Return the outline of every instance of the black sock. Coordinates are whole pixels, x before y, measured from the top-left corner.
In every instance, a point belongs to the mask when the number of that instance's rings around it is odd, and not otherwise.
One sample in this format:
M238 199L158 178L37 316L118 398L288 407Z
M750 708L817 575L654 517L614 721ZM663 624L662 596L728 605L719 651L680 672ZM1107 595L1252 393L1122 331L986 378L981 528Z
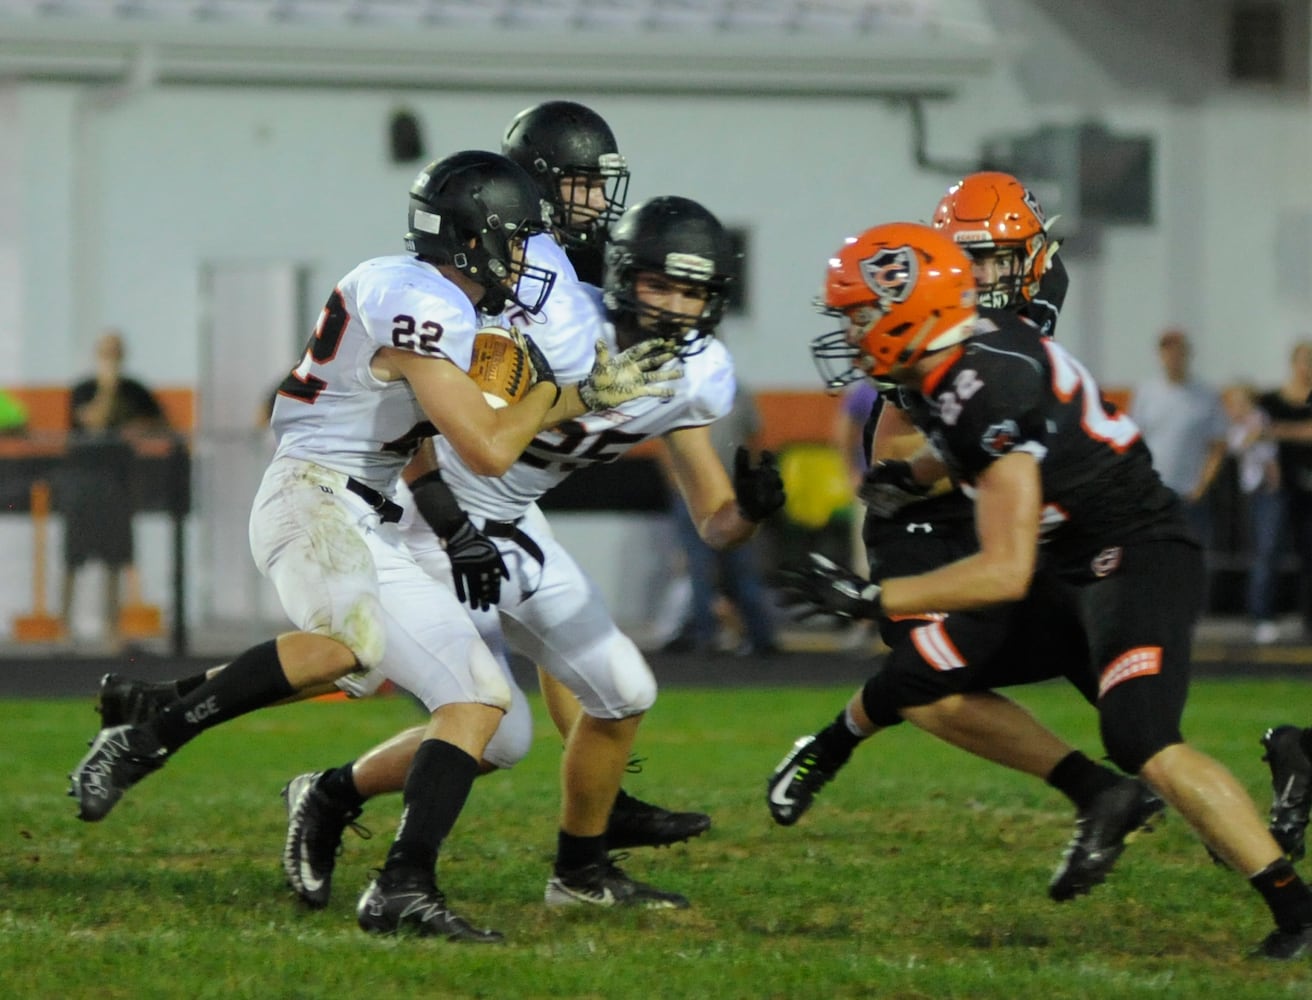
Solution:
M284 699L296 691L287 679L279 660L275 641L271 640L246 650L212 678L164 708L150 725L163 746L172 753L208 728Z
M555 867L557 873L575 870L594 864L605 861L607 857L605 834L594 836L575 836L560 830L558 834L558 846Z
M1098 794L1120 781L1122 777L1107 767L1095 763L1080 751L1073 750L1057 764L1047 778L1047 783L1065 795L1080 810L1085 809Z
M318 789L335 803L347 809L356 809L362 807L366 800L359 792L353 780L353 761L322 773L316 784Z
M202 673L173 681L178 697L184 697L196 689L208 679L207 673L203 672Z
M829 725L816 734L816 742L818 747L827 758L839 765L846 763L854 750L864 738L855 734L847 724L845 708Z
M1268 906L1277 925L1283 931L1297 931L1312 926L1312 893L1287 859L1281 858L1250 878L1250 883L1262 896Z
M478 761L463 750L447 742L435 739L426 739L421 743L409 768L403 794L404 807L397 835L388 853L382 874L383 881L388 883L422 877L434 878L438 852L441 844L456 822L478 773Z

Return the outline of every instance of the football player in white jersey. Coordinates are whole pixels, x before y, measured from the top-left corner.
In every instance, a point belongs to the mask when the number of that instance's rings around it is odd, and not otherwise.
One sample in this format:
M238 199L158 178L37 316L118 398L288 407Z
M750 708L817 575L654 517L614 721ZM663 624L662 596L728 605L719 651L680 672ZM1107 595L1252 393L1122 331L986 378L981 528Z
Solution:
M415 560L398 525L403 510L391 496L419 444L438 432L462 460L489 477L505 472L536 434L548 427L643 396L673 394L663 383L678 376L671 351L658 344L610 359L600 345L590 373L562 390L539 352L534 352L536 382L519 403L494 410L467 373L480 310L495 316L511 300L531 316L547 301L555 275L526 261L525 242L547 228L547 215L533 180L512 161L495 153L468 150L427 166L411 187L407 255L369 259L343 278L330 297L301 362L282 385L272 419L278 447L252 506L251 551L299 629L251 648L145 723L102 729L71 777L82 820L102 820L128 788L163 766L169 756L207 728L355 672L380 671L420 699L432 714L405 780L402 823L381 872L358 902L358 922L367 931L392 932L404 927L423 935L478 942L500 941L500 933L476 928L450 910L434 879L438 849L461 811L488 741L510 705L512 683L449 589L433 579ZM414 505L425 522L434 520L430 473L420 467L410 487Z
M562 268L533 337L563 379L586 362L581 346L590 340L597 308L605 304L606 338L614 351L654 339L675 346L685 373L668 400L637 400L574 420L539 434L512 468L498 478L482 475L439 438L437 445L442 474L462 507L497 544L511 573L495 612L473 612L481 632L494 649L504 640L567 686L583 707L568 737L562 771L563 799L556 863L545 893L547 905L685 907L687 899L631 879L608 857L607 824L639 722L657 695L653 675L637 647L616 626L594 584L555 539L535 501L575 469L613 459L643 441L660 436L668 446L680 488L708 544L723 548L745 541L783 501L782 481L768 454L754 467L743 451L732 482L710 443L709 424L730 410L735 384L731 357L712 334L723 312L730 244L719 221L695 201L663 196L630 208L613 228L607 248L604 299L596 288L567 280L568 264L559 248L542 237L530 241L530 259ZM350 815L332 825L337 837L322 837L329 806L320 798L309 826L292 824L285 861L309 859L317 884L330 876L341 830L369 796L396 789L419 734L413 729L374 748L355 762L311 778ZM486 762L528 743L530 718L512 709L488 747ZM442 573L443 553L428 533L411 533L411 549L434 574ZM307 898L296 877L300 864L284 865L296 890Z
M529 330L560 373L585 370L592 360L590 345L601 321L594 295L574 280L576 255L599 253L611 226L623 210L630 174L611 128L598 113L574 101L552 100L529 107L511 119L502 142L502 153L521 165L537 181L541 195L552 209L554 241L545 234L531 238L526 251L530 261L558 274L545 314L532 318L512 302L499 321ZM283 789L289 815L282 862L290 885L307 906L326 906L343 831L359 817L363 802L357 782L371 794L398 788L405 772L405 756L397 753L390 772L371 756L319 773L294 776ZM430 551L427 565L445 580L453 577L459 597L478 590L479 599L470 606L483 611L498 599L500 575L507 572L499 550L468 520L454 494L449 499L452 519L462 519L459 532L442 530L449 567L438 553ZM669 810L634 797L621 788L611 812L605 836L611 849L668 845L702 834L711 826L711 817L701 812ZM510 767L528 750L531 729L527 703L516 687L508 721L490 752L489 766ZM564 741L582 710L572 691L541 668L537 671L547 710ZM494 618L482 631L496 653L501 651L500 627ZM480 586L481 577L462 583L470 572L485 573L492 586ZM348 681L342 685L354 696L368 693Z
M628 165L607 122L592 109L571 100L548 100L521 111L508 124L500 150L534 177L553 214L553 234L573 267L571 271L542 237L533 239L528 252L550 254L542 263L559 272L560 299L568 298L563 289L571 273L591 285L603 284L602 255L609 230L625 208L629 179ZM632 796L621 787L609 820L606 839L612 848L666 845L694 838L709 829L712 817L702 812L669 810ZM537 674L547 710L561 737L566 738L581 710L578 700L561 682L539 667ZM568 322L578 310L556 301L550 311L552 325ZM581 332L562 324L560 342L576 345L587 343ZM536 336L547 336L540 320L533 328ZM525 330L531 327L526 321L516 319Z

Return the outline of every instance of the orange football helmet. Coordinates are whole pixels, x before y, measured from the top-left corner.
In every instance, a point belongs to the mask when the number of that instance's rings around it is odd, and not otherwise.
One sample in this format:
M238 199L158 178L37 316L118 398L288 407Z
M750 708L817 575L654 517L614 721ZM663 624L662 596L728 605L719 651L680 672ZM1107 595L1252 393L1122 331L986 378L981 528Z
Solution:
M1035 196L1012 175L994 171L983 171L969 175L951 187L938 204L932 222L934 228L945 231L978 260L992 259L994 263L993 281L985 281L976 275L980 305L999 308L1015 308L1034 297L1057 245L1048 240L1047 231L1051 224Z
M813 339L811 347L818 370L830 389L836 389L865 376L880 378L918 361L924 354L952 346L972 336L976 314L976 293L969 255L948 236L923 224L893 223L874 227L847 241L828 262L822 311L846 319L844 328Z

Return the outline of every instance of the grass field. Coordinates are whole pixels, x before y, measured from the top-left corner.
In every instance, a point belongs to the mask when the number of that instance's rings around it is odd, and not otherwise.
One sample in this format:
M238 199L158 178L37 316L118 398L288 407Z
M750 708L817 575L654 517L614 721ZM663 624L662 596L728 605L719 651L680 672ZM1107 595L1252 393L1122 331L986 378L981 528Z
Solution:
M964 756L905 726L867 745L796 828L774 827L763 805L763 781L794 738L833 717L847 689L667 690L645 724L639 741L649 763L625 785L642 798L710 811L716 825L700 840L670 849L634 851L624 865L635 875L690 896L691 911L652 913L547 912L541 901L554 843L558 745L539 709L538 744L517 770L480 780L441 862L441 881L458 909L507 933L508 945L494 948L365 936L354 924L354 900L389 844L400 800L379 800L364 814L374 839L348 838L328 910L300 910L283 884L278 859L286 819L278 789L293 774L339 763L418 717L406 699L304 704L260 712L206 735L131 793L101 825L77 822L65 777L96 727L90 700L0 702L0 800L5 804L0 885L0 998L378 997L509 998L1121 998L1301 998L1312 996L1312 963L1272 965L1243 957L1270 928L1265 909L1241 878L1214 866L1177 815L1130 847L1108 884L1081 900L1057 907L1045 897L1046 882L1070 831L1071 814L1063 799L1044 785ZM1212 681L1196 684L1185 729L1195 743L1227 762L1266 810L1270 790L1256 739L1272 721L1312 721L1307 686L1294 682ZM1092 714L1064 687L1040 687L1019 694L1047 722L1090 753L1098 750Z

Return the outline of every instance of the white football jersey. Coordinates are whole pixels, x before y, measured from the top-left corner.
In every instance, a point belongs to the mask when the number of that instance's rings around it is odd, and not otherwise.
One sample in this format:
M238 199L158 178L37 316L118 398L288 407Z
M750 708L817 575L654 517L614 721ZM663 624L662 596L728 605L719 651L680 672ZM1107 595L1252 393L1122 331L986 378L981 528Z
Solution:
M407 254L374 258L359 265L340 281L325 306L302 361L281 384L271 419L278 447L275 456L305 459L355 478L384 493L391 494L400 473L422 440L435 433L407 381L382 382L370 372L370 361L381 347L394 347L449 360L467 372L480 316L466 294L429 264Z
M501 478L475 475L440 436L436 442L443 477L467 513L507 522L521 517L534 502L573 471L595 463L612 461L642 441L682 428L709 424L730 412L735 392L734 368L728 351L720 341L712 339L706 350L681 362L684 378L667 383L676 393L669 400L648 397L631 400L614 409L589 413L538 434L514 465ZM554 326L557 295L574 305L590 300L599 318L603 315L600 289L576 281L564 282L559 271L556 284L541 317L546 321L529 331L559 376L562 371L552 350L564 349L571 358L586 349L589 371L597 337L604 338L613 355L619 351L613 326L601 319L591 332L582 325L558 338ZM581 313L570 311L570 320L577 320ZM565 383L576 379L560 376Z
M514 326L531 338L548 358L559 385L581 382L590 372L595 360L595 344L605 320L599 301L588 286L578 280L573 266L564 250L549 234L539 234L526 242L526 263L554 271L556 278L551 293L541 313L534 317L511 301L496 322L507 327ZM538 295L532 279L525 277L523 298L531 300Z

